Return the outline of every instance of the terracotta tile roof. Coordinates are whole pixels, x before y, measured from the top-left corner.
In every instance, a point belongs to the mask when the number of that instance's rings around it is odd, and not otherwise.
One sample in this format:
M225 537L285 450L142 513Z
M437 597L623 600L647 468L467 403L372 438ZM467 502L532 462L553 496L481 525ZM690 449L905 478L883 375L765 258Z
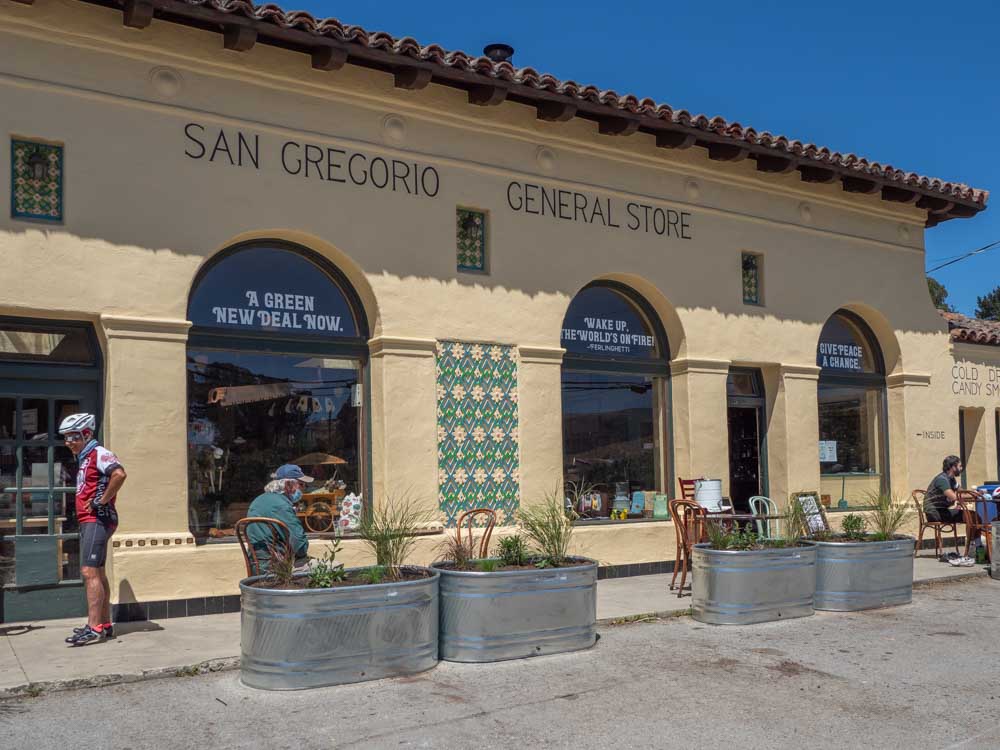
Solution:
M966 316L960 313L939 311L948 323L951 340L979 344L1000 346L1000 321L983 320Z
M639 125L650 132L677 131L698 137L698 145L727 144L750 150L762 172L782 172L797 167L809 181L831 181L830 177L840 177L850 192L875 192L881 188L883 199L907 203L922 195L917 205L928 210L928 226L949 218L971 216L985 207L989 192L960 183L924 176L849 153L843 153L714 117L692 113L644 98L562 80L529 67L515 68L509 61L495 62L486 57L446 50L438 45L422 45L411 37L396 38L384 32L372 31L331 18L319 19L304 11L286 11L274 4L256 6L248 0L83 0L103 4L125 5L126 24L141 27L155 17L203 27L231 18L250 23L262 37L285 32L281 42L299 44L310 36L325 44L341 45L350 62L391 68L393 59L429 68L435 81L466 87L482 84L511 88L510 98L523 102L545 97L548 103L570 101L581 105L580 114L591 118L615 115L639 120ZM138 23L128 22L130 8L148 7L148 17ZM852 175L861 181L849 185ZM806 170L821 170L808 177ZM732 153L719 159L735 158Z

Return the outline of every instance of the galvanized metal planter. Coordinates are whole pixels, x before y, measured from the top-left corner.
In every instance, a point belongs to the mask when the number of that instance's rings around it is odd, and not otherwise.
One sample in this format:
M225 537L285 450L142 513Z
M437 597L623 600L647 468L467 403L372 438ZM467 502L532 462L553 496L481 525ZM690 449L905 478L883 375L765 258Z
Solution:
M813 615L816 550L814 546L803 546L746 551L714 550L707 544L698 544L693 547L692 568L692 616L702 623L722 625L741 625Z
M440 655L443 660L462 662L489 662L587 649L596 643L596 598L597 562L584 558L572 558L581 565L562 568L487 572L450 570L446 567L431 566L440 572Z
M250 586L258 577L244 579L240 585L242 596L241 631L241 681L251 687L270 690L294 690L413 674L430 669L438 663L438 607L439 575L434 571L429 578L401 582L322 589L284 590L254 588Z
M912 598L913 565L915 540L911 537L900 537L894 540L878 542L844 542L810 541L816 547L816 576L815 609L827 611L852 611L893 606L910 603Z

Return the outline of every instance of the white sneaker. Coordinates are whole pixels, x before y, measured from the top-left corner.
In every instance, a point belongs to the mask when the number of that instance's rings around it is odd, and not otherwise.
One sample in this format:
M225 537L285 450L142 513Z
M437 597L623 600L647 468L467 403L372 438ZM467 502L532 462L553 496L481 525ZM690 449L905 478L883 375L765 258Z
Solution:
M963 567L973 567L975 564L975 560L970 557L962 557L960 565Z

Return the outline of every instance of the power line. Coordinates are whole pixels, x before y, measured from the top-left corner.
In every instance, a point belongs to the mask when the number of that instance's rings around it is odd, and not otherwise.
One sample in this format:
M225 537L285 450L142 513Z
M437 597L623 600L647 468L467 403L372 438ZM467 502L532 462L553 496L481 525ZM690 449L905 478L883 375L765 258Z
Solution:
M998 246L1000 246L1000 239L984 246L964 254L956 257L930 269L924 272L928 274L958 262L972 256L985 252Z

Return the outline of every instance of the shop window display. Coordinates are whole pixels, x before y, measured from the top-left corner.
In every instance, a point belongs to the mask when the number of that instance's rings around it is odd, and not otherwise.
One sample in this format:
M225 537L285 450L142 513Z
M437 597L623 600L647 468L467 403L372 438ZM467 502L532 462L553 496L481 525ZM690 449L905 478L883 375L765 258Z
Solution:
M860 318L844 310L831 317L823 329L817 351L817 365L822 368L818 386L819 448L822 499L834 507L864 506L870 494L882 491L886 487L885 464L886 445L885 422L885 380L881 354L874 337Z
M265 489L277 467L288 462L299 465L317 481L307 488L296 510L308 532L334 533L344 506L356 510L364 492L363 408L366 344L365 323L355 296L334 268L301 247L274 242L239 247L228 252L202 273L192 293L188 312L194 324L187 353L188 391L188 466L190 527L197 540L232 538L235 522L246 516L250 502Z
M562 344L567 350L563 365L562 386L564 476L567 483L567 498L583 521L590 519L624 520L653 517L655 496L668 487L663 432L666 419L668 372L665 338L648 306L630 290L618 284L600 283L586 287L573 299L563 323Z

